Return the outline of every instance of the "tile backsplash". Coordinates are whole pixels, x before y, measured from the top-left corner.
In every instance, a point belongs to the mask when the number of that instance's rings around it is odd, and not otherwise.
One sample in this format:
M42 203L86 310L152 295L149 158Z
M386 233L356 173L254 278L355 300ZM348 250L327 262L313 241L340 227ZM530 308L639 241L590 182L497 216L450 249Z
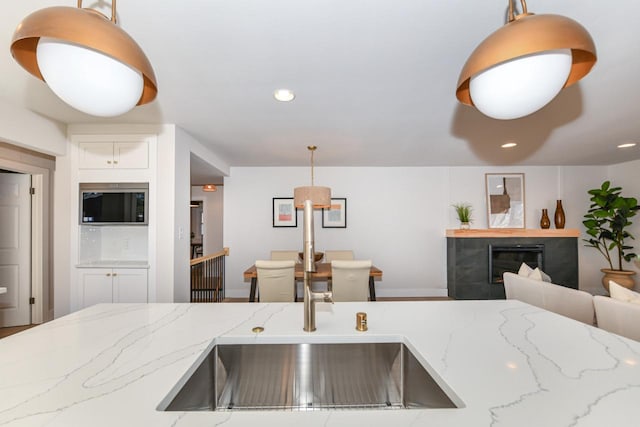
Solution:
M119 225L117 226L80 226L79 259L79 263L88 263L98 261L148 261L148 226L127 226Z

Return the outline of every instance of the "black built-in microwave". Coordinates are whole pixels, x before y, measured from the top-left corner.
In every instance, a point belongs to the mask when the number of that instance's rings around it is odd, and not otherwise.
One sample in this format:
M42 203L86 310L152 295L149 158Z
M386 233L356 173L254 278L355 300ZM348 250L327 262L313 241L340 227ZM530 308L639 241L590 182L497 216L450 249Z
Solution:
M148 224L148 183L81 183L80 188L80 224L93 225L143 225Z

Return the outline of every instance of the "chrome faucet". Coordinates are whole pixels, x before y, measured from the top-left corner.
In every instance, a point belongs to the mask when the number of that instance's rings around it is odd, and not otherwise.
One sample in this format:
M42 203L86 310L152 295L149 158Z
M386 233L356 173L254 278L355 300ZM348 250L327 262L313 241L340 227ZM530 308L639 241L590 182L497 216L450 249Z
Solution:
M303 283L304 301L304 331L311 332L316 331L315 320L315 303L319 301L329 302L333 303L332 295L332 291L322 292L313 292L311 288L312 277L312 273L316 271L315 261L314 244L313 207L311 200L305 200L304 205L303 257L304 279Z

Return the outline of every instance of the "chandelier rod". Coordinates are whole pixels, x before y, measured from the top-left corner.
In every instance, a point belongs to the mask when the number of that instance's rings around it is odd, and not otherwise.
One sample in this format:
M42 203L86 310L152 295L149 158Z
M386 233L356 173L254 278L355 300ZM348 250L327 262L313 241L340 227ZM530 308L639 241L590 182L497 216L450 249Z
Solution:
M508 22L511 22L515 20L514 9L513 4L514 0L509 0ZM527 9L526 0L520 0L520 2L522 6L522 13L523 15L527 15L528 13Z

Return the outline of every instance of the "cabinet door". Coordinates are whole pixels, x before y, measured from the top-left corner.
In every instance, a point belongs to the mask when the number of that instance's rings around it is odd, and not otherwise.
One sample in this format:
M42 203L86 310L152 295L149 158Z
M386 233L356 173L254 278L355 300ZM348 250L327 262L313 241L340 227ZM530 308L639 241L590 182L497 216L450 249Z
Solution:
M147 296L147 269L113 269L114 302L125 303L145 303L148 301Z
M126 169L144 169L148 168L148 142L118 142L114 143L113 158L115 168Z
M80 283L83 291L82 306L84 308L95 304L104 303L113 303L112 273L111 269L98 268L96 269L80 269Z
M79 143L79 169L106 169L114 167L113 161L114 155L113 151L115 145L111 142L95 142L90 143Z

